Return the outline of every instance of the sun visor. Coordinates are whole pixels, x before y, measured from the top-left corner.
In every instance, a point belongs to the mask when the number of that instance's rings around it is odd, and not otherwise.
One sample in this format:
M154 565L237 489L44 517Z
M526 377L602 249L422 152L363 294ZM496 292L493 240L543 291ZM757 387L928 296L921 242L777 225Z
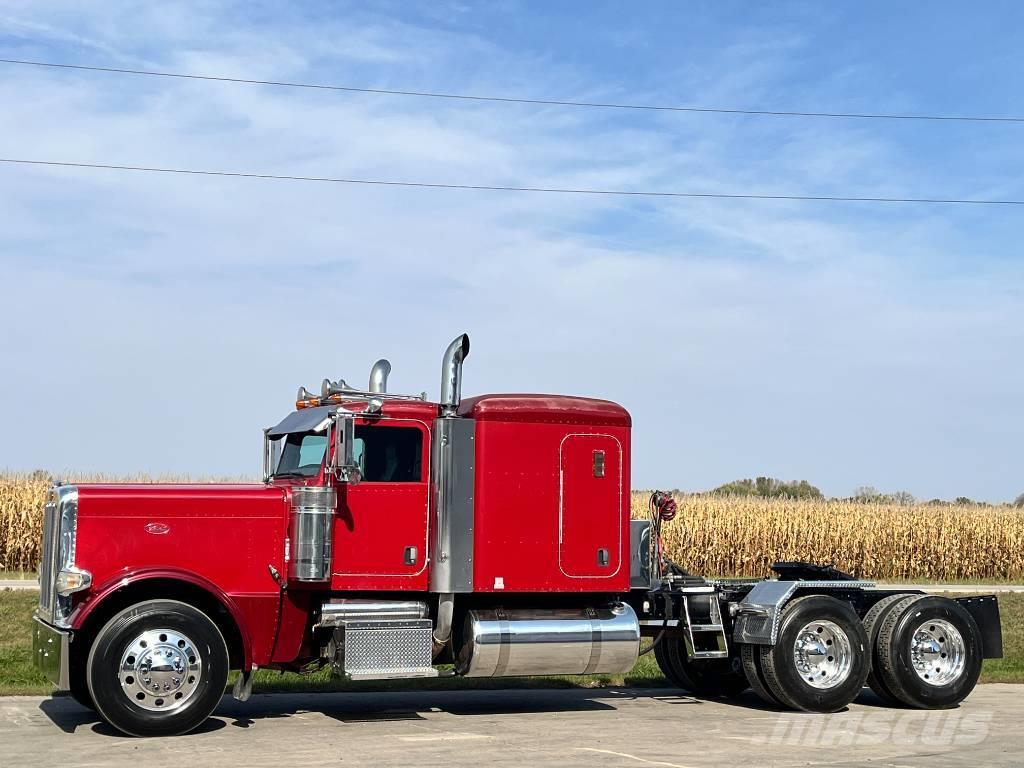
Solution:
M294 433L319 432L327 427L330 415L339 410L337 405L306 408L292 412L266 434L272 439Z

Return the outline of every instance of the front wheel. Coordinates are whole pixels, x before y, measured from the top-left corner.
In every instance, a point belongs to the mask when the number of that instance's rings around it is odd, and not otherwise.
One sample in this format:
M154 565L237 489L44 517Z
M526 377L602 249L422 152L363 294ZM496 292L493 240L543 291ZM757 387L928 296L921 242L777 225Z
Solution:
M95 706L89 692L87 680L83 670L79 675L73 666L70 673L70 686L69 693L72 699L85 708L91 710L95 710Z
M137 604L116 615L99 632L91 648L86 666L89 693L99 714L114 727L130 735L141 736L173 735L188 732L204 722L217 706L224 691L228 670L228 652L222 633L211 619L191 605L171 600L154 600Z

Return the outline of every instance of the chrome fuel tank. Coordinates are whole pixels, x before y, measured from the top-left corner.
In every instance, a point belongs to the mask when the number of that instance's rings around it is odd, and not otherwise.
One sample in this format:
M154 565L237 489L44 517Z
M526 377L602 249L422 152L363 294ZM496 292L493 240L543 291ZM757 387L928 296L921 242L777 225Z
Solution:
M465 622L463 645L459 654L457 673L471 677L485 677L569 674L623 673L630 670L638 658L640 635L639 622L633 609L624 603L608 607L572 609L494 609L470 611Z

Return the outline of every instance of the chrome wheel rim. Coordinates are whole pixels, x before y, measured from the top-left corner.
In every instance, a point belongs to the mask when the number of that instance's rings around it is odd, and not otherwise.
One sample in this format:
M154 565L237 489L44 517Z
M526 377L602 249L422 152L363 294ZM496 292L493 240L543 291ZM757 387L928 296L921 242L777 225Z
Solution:
M142 633L129 643L123 652L118 674L123 694L136 706L149 711L164 712L180 709L192 698L199 686L202 669L202 660L192 640L178 631L167 629L153 629Z
M839 685L847 679L853 666L853 655L851 643L845 631L837 624L831 621L825 620L807 623L798 633L793 648L794 662L797 670L807 684L818 689L830 689Z
M948 621L937 619L924 622L915 630L910 642L911 665L919 678L928 685L941 686L950 684L961 676L966 666L966 646L961 633Z

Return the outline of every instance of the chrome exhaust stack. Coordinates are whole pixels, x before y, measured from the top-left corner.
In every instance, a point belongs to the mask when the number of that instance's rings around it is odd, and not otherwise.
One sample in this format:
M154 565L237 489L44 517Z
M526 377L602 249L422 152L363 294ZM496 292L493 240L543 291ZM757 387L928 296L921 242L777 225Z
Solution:
M390 362L386 359L379 359L372 367L369 378L368 392L375 394L382 394L387 392L387 380L392 368Z
M462 368L464 360L469 355L470 345L468 334L463 334L452 340L443 356L440 401L444 415L454 415L458 408L461 398Z

